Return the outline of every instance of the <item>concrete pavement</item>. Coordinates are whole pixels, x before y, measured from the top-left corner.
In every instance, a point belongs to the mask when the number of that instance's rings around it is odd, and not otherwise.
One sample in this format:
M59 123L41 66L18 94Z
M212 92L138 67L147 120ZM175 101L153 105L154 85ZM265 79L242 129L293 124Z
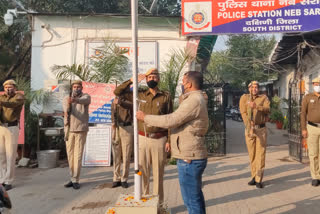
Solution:
M207 213L222 213L255 213L259 214L276 213L319 213L320 205L320 187L316 188L310 185L311 180L308 166L289 159L287 140L284 135L285 131L276 130L274 124L268 124L269 133L264 182L266 188L260 189L246 185L250 178L249 162L244 140L243 123L227 120L227 149L228 153L227 157L210 158L203 177L203 189L206 201ZM20 214L63 214L67 213L74 214L104 214L107 208L113 205L120 194L133 192L133 166L132 164L129 180L130 187L128 189L118 188L114 189L110 188L112 180L112 167L83 168L81 179L81 189L77 191L72 189L66 189L62 186L68 179L68 168L57 168L48 170L30 169L18 169L14 189L9 191L14 207L11 213ZM176 166L166 166L164 179L165 193L165 204L175 213L183 214L187 213L184 207L180 192Z

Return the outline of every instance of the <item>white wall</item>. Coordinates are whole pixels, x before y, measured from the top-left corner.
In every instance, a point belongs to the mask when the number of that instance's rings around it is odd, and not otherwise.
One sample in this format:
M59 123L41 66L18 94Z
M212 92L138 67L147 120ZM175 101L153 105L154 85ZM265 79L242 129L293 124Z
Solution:
M32 42L31 79L31 87L36 90L44 87L44 80L54 80L55 76L50 69L53 65L70 65L74 63L80 64L86 62L86 41L90 41L95 40L100 41L106 38L110 38L119 41L131 41L131 24L130 17L93 16L53 16L37 15L33 17ZM158 44L158 58L159 68L162 69L162 63L167 59L171 49L176 48L184 48L186 45L186 38L181 36L179 32L180 26L180 18L148 17L139 17L139 30L138 35L140 41L156 41Z
M277 81L275 82L274 83L273 87L274 89L278 89L278 96L282 98L286 98L287 99L289 95L288 85L289 85L290 80L292 80L294 75L294 70L295 70L294 66L290 65L285 65L287 66L283 66L283 70L280 71L279 77Z
M307 55L303 58L302 65L302 69L304 73L303 75L303 79L305 82L306 89L306 93L310 93L313 92L312 85L312 80L315 78L320 76L320 51L316 49L312 49L314 50L309 51Z

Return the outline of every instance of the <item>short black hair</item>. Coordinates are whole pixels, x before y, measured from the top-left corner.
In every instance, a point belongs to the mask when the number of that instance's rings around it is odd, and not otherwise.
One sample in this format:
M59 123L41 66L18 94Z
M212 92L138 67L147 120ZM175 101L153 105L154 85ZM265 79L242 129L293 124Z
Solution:
M189 71L184 74L184 75L188 77L187 78L191 83L192 81L192 83L196 89L201 90L202 90L203 86L203 74L201 72L195 71Z

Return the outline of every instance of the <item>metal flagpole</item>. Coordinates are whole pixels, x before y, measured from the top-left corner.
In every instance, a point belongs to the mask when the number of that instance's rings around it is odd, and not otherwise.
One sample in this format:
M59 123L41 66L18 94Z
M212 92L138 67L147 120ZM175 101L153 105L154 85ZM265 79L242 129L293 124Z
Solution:
M132 70L133 76L133 111L134 133L134 167L135 171L134 180L134 196L135 200L140 200L141 198L141 176L138 163L139 159L138 138L138 124L136 116L137 109L138 87L138 54L137 56L138 44L137 40L138 36L137 28L138 12L138 0L131 0L131 14L132 32L133 54Z

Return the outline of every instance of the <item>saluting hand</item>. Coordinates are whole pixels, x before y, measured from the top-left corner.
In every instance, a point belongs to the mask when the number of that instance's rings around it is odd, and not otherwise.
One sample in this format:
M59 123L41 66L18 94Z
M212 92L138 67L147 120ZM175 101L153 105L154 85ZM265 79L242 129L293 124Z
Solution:
M146 74L138 74L138 83L139 83L143 80L144 80L146 76L144 75ZM129 80L132 82L133 82L133 77Z
M144 112L140 111L139 110L136 114L137 119L141 121L145 121L144 120L145 115Z

